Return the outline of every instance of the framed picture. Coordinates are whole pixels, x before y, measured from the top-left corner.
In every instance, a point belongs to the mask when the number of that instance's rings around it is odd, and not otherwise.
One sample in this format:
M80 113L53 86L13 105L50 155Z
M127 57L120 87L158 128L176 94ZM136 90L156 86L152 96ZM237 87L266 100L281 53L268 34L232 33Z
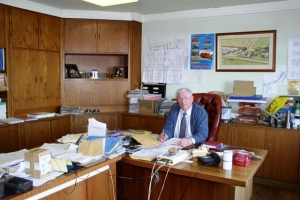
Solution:
M114 67L113 72L113 77L118 78L124 78L125 76L125 72L124 67Z
M220 33L216 34L216 72L275 72L276 50L276 30L268 30L266 31L238 32L230 33Z
M76 64L65 64L67 76L67 78L81 78L81 77L80 73Z

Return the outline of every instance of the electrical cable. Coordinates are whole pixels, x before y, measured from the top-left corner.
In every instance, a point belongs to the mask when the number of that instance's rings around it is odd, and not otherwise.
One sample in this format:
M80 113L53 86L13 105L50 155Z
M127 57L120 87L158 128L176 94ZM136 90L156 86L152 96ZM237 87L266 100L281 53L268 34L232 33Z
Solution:
M156 172L157 173L159 170L159 169L163 167L164 166L166 165L164 164L162 165L156 169L154 173L153 172L154 168L156 164L155 162L152 169L151 177L148 189L148 200L150 200L151 193L152 191L151 187L152 181L152 179Z
M109 173L110 174L108 174L111 180L112 185L113 199L114 200L116 200L116 198L114 184L112 177L112 174L110 168L108 169ZM109 195L108 195L109 197L111 196Z
M188 184L187 184L181 197L180 200L182 200L188 187L193 179L197 176L196 175L200 173L206 166L203 166L199 171L194 174L194 175L190 180Z
M165 176L165 177L160 193L158 199L159 200L165 184L165 182L166 181L169 171L173 165L170 165Z

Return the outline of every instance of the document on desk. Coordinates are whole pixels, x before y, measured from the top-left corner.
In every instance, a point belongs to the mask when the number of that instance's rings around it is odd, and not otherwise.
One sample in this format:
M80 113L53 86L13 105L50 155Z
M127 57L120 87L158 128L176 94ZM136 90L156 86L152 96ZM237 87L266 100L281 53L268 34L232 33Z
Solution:
M0 156L0 168L5 167L17 164L23 161L24 161L24 153L29 150L23 149L18 151L7 153L1 153Z
M133 153L128 155L132 158L135 159L150 161L154 160L157 156L166 152L172 147L174 146L170 145L160 144L162 145L158 145L147 148L142 149L139 151Z
M55 156L67 153L77 152L78 145L72 144L73 143L65 144L54 144L44 143L40 148L44 149L48 149L51 153L52 156Z
M156 138L149 134L132 134L131 137L133 138L142 145L142 146L147 147L155 145L158 145L162 143Z

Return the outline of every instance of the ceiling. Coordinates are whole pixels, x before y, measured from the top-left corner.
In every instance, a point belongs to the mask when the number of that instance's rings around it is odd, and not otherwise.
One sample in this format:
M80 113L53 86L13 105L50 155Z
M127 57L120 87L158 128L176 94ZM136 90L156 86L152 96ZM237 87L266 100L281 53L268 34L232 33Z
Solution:
M64 18L101 19L137 21L144 23L148 22L174 20L193 18L230 15L249 14L283 11L288 10L295 10L300 9L300 0L139 0L138 2L113 6L103 7L80 0L0 0L0 3L33 11L39 12Z
M204 9L219 8L237 6L243 6L248 5L268 3L290 1L288 0L139 0L139 2L120 5L105 7L98 6L81 0L26 0L33 2L61 9L76 10L100 11L117 12L136 13L142 15L149 15L167 13L182 11Z

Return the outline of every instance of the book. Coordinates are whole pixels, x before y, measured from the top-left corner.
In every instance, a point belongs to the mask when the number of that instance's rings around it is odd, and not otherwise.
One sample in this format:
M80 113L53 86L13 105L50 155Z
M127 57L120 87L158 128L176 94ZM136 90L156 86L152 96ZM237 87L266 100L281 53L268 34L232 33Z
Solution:
M26 114L23 115L21 115L16 118L20 119L24 119L22 120L26 121L39 120L35 117L31 117Z
M25 121L23 119L15 118L0 118L0 122L6 123L9 124L22 123Z
M121 139L121 137L107 137L105 143L105 148L104 152L107 153L111 153L115 150L122 144Z
M208 140L210 141L207 141L203 142L203 146L209 148L222 149L224 147L223 143L216 141Z
M39 112L37 113L31 113L26 115L29 117L31 117L39 119L41 118L54 117L55 115L55 113L45 112Z

